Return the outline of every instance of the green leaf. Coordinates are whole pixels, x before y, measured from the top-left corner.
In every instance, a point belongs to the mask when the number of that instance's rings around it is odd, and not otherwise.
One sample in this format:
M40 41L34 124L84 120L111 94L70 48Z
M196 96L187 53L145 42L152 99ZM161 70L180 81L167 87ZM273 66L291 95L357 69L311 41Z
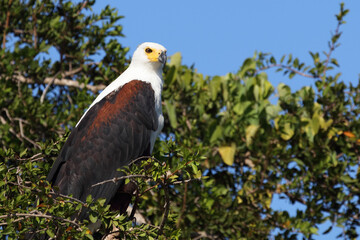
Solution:
M270 58L270 63L272 64L276 64L276 60L272 55Z
M236 114L241 115L243 115L246 110L253 105L253 102L249 101L243 101L245 102L240 102L236 104L233 108L233 110Z
M290 123L285 123L280 136L281 136L282 139L286 140L286 141L291 139L292 138L294 134L294 130L291 125Z
M218 94L221 90L221 81L222 81L221 77L217 76L216 76L212 78L209 84L209 87L211 98L213 101L216 99Z
M318 230L318 228L314 227L310 227L310 233L313 234L317 234Z
M224 162L226 164L230 166L233 165L234 161L235 154L236 150L236 145L237 144L233 143L229 146L223 146L219 147L218 152L219 150L220 155Z
M55 28L56 27L54 26L58 24L60 20L60 16L57 16L51 20L50 23L51 28Z
M286 55L283 55L280 60L280 61L282 64L284 60L286 56Z
M248 146L252 144L253 138L258 130L260 126L258 125L250 125L248 126L247 126L245 131L246 135L246 145Z
M196 165L195 164L191 164L192 169L194 174L196 175L198 173L198 169Z
M19 156L20 156L20 158L24 156L27 152L27 148L25 149L21 152Z
M182 57L180 52L178 52L174 53L170 58L170 61L169 66L171 66L180 67L181 65Z
M246 73L250 71L251 72L255 70L256 68L256 62L255 60L251 58L247 58L242 65L241 69L240 70L239 75L241 78L245 76Z
M176 109L174 104L167 100L165 101L165 105L170 122L171 126L171 127L175 129L177 126L177 122Z
M320 116L316 113L315 113L312 118L311 124L312 132L313 130L313 135L316 135L318 133L320 126Z
M221 125L218 125L215 129L211 136L210 141L210 143L213 143L217 140L223 137L223 129Z
M257 85L255 85L253 90L253 94L256 101L259 101L260 97L259 92L260 94L260 87Z
M55 235L51 229L47 229L46 232L49 237L53 238Z
M86 199L86 203L90 204L91 202L92 204L92 196L90 195L88 195Z
M284 97L291 94L291 92L290 87L282 83L280 83L277 88L279 96L282 97Z
M279 113L282 109L279 105L269 105L264 109L266 109L267 117L268 120L273 119L277 117Z
M98 199L99 204L102 206L104 206L104 205L106 201L106 199L101 198L103 199Z
M97 220L98 219L95 215L91 214L89 216L89 220L93 223L95 223Z
M90 234L86 234L86 237L91 240L94 240L93 236Z

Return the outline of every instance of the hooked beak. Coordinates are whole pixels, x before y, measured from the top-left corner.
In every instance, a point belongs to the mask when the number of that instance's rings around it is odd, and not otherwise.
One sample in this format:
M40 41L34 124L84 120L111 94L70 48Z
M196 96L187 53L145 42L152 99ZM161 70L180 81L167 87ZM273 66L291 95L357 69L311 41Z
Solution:
M163 64L165 64L167 60L167 58L166 51L162 51L159 56L158 59L159 62Z

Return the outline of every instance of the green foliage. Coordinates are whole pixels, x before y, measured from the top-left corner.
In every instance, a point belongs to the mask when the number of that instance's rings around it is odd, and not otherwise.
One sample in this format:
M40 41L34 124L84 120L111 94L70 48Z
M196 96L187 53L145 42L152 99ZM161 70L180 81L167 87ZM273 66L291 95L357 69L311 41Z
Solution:
M348 11L341 3L340 13L336 17L339 24L329 42L329 50L323 55L310 51L313 61L309 66L290 54L279 59L267 54L259 53L245 60L237 73L211 77L202 75L192 68L182 65L180 52L173 55L165 69L163 99L165 125L161 139L156 144L153 157L149 159L138 159L126 170L126 182L135 181L139 187L132 201L137 207L133 213L119 216L105 205L103 198L96 201L89 197L85 204L71 197L58 195L49 187L45 179L67 136L63 134L73 127L94 98L95 94L119 75L127 66L125 55L128 50L117 43L123 32L116 11L107 6L100 14L91 14L92 0L76 4L69 1L21 1L13 0L0 3L0 28L2 48L0 62L0 140L0 192L0 238L16 239L33 230L39 235L57 236L61 239L98 239L109 234L129 239L265 239L276 233L275 239L294 239L301 236L310 240L314 234L328 234L333 227L319 233L319 226L328 220L344 231L338 238L353 239L358 238L359 220L359 183L360 109L360 84L345 83L340 80L340 73L334 73L339 64L331 55L338 45L341 35L340 28ZM291 78L296 75L314 79L315 87L305 86L296 92L283 83L273 87L264 70L274 68ZM275 195L302 206L295 215L271 207ZM79 222L72 217L83 208L88 208L90 219ZM90 232L89 224L101 221L102 225L97 232ZM131 218L135 213L136 223Z

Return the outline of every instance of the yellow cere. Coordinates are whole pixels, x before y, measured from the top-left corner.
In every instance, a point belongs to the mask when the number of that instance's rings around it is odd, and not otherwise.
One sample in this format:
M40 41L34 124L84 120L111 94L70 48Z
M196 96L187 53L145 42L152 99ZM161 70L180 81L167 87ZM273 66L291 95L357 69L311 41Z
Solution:
M152 48L145 48L145 52L149 60L153 62L157 62L160 60L158 59L161 53L161 50L156 49Z

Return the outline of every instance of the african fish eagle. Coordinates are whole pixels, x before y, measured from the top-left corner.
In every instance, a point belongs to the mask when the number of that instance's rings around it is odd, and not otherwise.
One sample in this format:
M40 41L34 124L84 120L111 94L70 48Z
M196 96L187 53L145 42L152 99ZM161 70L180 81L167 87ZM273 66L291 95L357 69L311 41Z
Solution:
M164 120L162 113L161 96L163 83L162 76L162 70L167 60L165 47L157 43L145 42L138 46L134 53L129 67L114 81L102 91L81 118L67 139L47 178L52 185L58 187L58 192L65 195L70 195L82 201L86 200L87 196L91 194L93 199L105 198L107 203L111 204L113 208L124 212L130 202L129 193L135 189L129 189L121 181L97 185L92 185L124 175L118 169L128 165L133 160L143 156L150 156L156 139L163 126ZM80 219L86 217L87 213L81 213Z

